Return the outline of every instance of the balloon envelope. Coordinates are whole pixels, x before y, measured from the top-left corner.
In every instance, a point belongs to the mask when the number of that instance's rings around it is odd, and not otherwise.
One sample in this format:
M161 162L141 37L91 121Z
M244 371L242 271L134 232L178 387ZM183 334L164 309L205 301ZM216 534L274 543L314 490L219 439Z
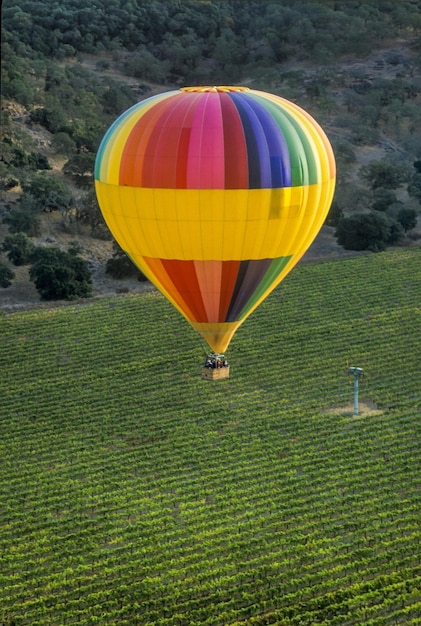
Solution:
M95 185L100 208L115 239L140 269L200 333L215 352L224 352L237 328L298 262L321 228L330 207L335 185L335 161L329 141L321 128L310 115L296 105L276 95L241 87L193 87L159 94L136 104L117 119L105 135L98 150L95 168Z

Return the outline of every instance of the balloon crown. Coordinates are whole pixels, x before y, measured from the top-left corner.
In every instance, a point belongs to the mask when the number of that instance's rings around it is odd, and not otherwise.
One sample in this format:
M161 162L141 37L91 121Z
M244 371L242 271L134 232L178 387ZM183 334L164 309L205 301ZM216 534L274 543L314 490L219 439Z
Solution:
M186 87L180 88L181 91L188 92L245 92L249 91L249 87L235 86L196 86L194 87Z

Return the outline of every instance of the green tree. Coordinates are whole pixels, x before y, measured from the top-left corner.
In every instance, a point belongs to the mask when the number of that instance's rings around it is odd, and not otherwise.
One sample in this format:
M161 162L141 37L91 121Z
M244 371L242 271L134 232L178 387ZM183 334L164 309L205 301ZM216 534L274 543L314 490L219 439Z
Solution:
M248 54L248 50L242 37L238 36L229 28L225 28L215 42L215 46L213 55L217 62L220 70L227 73L234 78L234 74L238 76L238 72L241 71L242 66L247 60Z
M367 213L355 213L349 216L340 218L336 228L335 235L339 244L348 250L369 250L377 252L385 249L388 244L394 243L398 240L402 233L402 227L394 220L383 213L376 211L371 211Z
M7 163L17 168L22 168L26 167L32 170L51 170L51 167L46 156L36 151L27 152L19 145L13 145L9 147L7 140L4 139L2 147L2 161Z
M396 195L392 189L381 187L377 187L374 191L374 199L372 205L372 209L379 211L386 211L391 205L397 201Z
M32 123L39 124L52 133L61 132L65 132L68 130L69 126L67 118L59 101L54 101L50 98L51 103L49 107L40 107L33 109L30 113L30 119Z
M371 161L368 165L361 168L360 173L361 177L368 182L372 190L374 190L380 187L387 189L396 189L405 181L406 175L405 168L397 164L385 159L378 161Z
M73 196L66 184L60 178L42 173L34 177L22 185L24 192L30 196L32 200L32 208L35 212L59 210L61 212L67 212L74 207L75 203Z
M11 79L10 81L6 83L6 87L4 90L4 96L13 99L22 104L26 106L30 106L34 100L34 93L28 81L24 78L20 78L16 77Z
M28 165L32 167L33 169L38 170L51 170L52 168L46 156L38 152L31 152L28 156Z
M160 83L164 82L167 79L171 64L169 60L159 60L145 47L141 47L134 55L130 55L126 60L124 64L124 71L128 74L142 79Z
M10 233L17 233L22 232L29 236L35 236L39 234L40 228L40 220L38 215L27 204L27 199L24 198L21 203L21 209L12 209L3 219L3 223L7 224Z
M339 166L339 164L342 166L347 166L356 162L356 157L354 149L352 145L348 140L344 139L338 140L332 140L332 144L334 151L336 160Z
M15 275L13 271L6 262L0 259L0 287L5 288L9 287L12 283L12 281Z
M421 173L417 170L411 177L409 181L407 189L408 193L411 197L417 198L421 204Z
M21 146L14 146L12 149L12 155L10 160L10 164L18 168L24 167L24 166L28 165L28 159L26 153Z
M19 185L19 181L15 176L11 175L7 175L2 179L0 179L0 190L4 190L6 191L15 188ZM0 171L0 175L1 177L1 173Z
M71 156L63 167L63 171L66 175L70 176L81 186L86 186L87 183L92 182L92 178L95 162L95 154L88 152L82 152L82 153Z
M68 154L73 152L76 148L76 144L74 140L70 136L67 132L59 132L55 133L52 142L52 147L56 153L63 153Z
M1 251L7 253L7 258L16 266L24 265L28 263L35 248L34 244L23 231L18 233L6 235L3 243L1 246Z
M389 234L386 243L390 245L396 244L400 240L404 234L404 230L400 222L390 216L386 215L389 223Z
M102 96L102 100L105 113L111 115L118 115L134 104L136 100L131 89L127 86L125 86L114 82L109 82Z
M30 278L34 283L43 300L56 300L61 299L70 300L92 296L92 281L89 269L85 260L72 250L66 252L56 247L37 247L32 255L32 264L30 268Z
M406 232L416 227L417 223L417 219L418 215L416 210L412 208L406 207L402 207L398 212L396 219L401 225L404 231Z

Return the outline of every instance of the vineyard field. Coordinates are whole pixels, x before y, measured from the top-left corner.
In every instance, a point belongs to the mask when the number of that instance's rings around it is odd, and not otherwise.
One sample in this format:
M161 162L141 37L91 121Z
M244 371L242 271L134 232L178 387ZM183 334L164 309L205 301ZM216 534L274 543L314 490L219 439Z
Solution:
M216 383L200 379L207 346L157 291L0 314L0 626L267 626L415 626L421 624L421 249L416 247L298 266L238 330L227 353L231 378ZM346 359L366 372L359 399L373 409L352 415L352 388L345 374Z

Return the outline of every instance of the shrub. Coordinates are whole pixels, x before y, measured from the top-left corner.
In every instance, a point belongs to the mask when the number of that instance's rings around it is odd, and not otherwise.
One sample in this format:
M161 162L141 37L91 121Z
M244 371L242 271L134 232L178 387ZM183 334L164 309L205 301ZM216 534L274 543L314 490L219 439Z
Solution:
M26 183L22 184L24 192L32 198L35 211L50 211L57 210L65 212L71 209L75 203L73 196L66 184L61 180L53 176L42 174L38 174Z
M18 233L22 232L29 236L35 236L39 234L40 222L38 215L28 207L29 208L17 209L12 209L3 219L3 223L8 225L10 233Z
M95 162L95 154L85 152L81 154L76 154L70 157L63 167L63 171L66 175L71 176L78 185L83 186L92 185L92 179Z
M13 271L6 262L0 259L0 287L5 288L9 287L12 283L13 282L11 282L15 275Z
M7 253L7 258L16 266L28 264L35 247L33 243L24 232L18 232L18 233L6 235L3 243L1 247L2 251Z
M342 217L339 221L335 233L338 243L348 250L369 250L377 252L385 249L388 244L396 243L403 233L401 225L393 219L381 212L375 211L371 211L368 213L356 213L348 217Z
M19 185L19 181L16 177L12 176L7 176L4 180L0 180L0 189L3 190L9 190L15 188Z
M32 256L32 264L30 270L30 278L34 283L43 300L54 300L61 299L70 300L92 296L92 280L86 261L73 250L66 252L56 247L37 247Z
M388 237L386 243L392 245L398 242L404 234L404 230L401 224L396 220L391 217L386 216L388 220L390 229Z
M372 161L367 165L360 169L360 175L370 186L374 190L378 188L389 189L396 189L405 181L407 174L404 167L391 162L386 159L379 161Z
M73 152L76 148L76 145L74 141L67 132L60 131L54 134L52 141L52 147L55 153L60 153L60 152L68 154Z
M399 211L396 218L401 225L404 231L406 232L414 228L417 224L417 211L412 208L403 207Z
M374 192L374 200L372 204L372 209L379 211L386 211L391 205L397 201L395 192L391 189L386 188L382 187L377 187Z
M38 152L31 152L28 156L28 164L34 168L32 169L41 170L51 170L52 168L46 156Z

